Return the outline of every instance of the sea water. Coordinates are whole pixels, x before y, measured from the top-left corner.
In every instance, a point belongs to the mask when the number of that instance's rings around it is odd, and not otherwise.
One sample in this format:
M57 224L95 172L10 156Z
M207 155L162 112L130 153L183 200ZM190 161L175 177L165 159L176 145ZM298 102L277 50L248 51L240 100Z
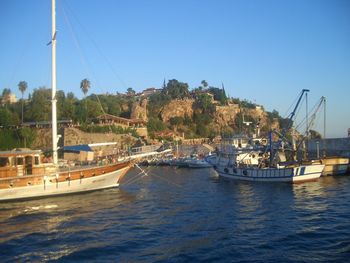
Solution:
M44 262L175 262L350 262L350 176L324 177L315 182L297 184L232 181L218 177L213 169L178 169L171 167L150 167L145 169L147 174L141 173L136 167L126 175L119 188L74 195L17 202L0 203L0 262L21 262L25 261Z

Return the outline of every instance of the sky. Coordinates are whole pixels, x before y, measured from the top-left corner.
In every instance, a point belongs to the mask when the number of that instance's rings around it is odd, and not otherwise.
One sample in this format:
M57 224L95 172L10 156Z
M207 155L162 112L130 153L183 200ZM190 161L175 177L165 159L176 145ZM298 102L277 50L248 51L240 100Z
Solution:
M129 86L138 92L150 87L161 87L165 80L175 79L189 84L191 89L199 86L202 80L206 80L210 86L220 87L224 85L226 93L231 97L249 100L263 106L268 111L276 110L286 118L302 89L308 89L308 108L312 107L322 96L326 96L326 138L346 137L350 121L350 1L345 0L139 0L57 0L57 87L66 93L71 91L80 99L83 95L80 89L80 81L87 77L91 82L90 94L125 92ZM25 97L35 89L42 86L51 87L51 47L47 45L51 36L51 0L0 0L0 91L8 87L21 98L17 84L24 79L29 85ZM323 112L313 128L323 134Z

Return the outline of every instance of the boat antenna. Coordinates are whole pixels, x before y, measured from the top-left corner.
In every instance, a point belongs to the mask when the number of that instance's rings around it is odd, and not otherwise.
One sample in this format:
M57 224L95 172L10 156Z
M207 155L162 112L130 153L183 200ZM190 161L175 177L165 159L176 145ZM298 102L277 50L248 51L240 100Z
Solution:
M53 162L56 166L58 164L57 147L58 140L57 131L57 114L56 105L57 101L56 96L56 15L55 0L52 0L52 37L51 41L52 53L52 81L51 85L52 93L52 101L51 99L52 107L52 138Z

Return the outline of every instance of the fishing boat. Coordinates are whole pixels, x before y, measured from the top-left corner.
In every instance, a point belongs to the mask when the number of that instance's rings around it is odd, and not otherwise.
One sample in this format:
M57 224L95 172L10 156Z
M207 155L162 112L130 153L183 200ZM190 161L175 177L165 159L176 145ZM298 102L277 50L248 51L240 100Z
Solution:
M232 179L237 179L241 180L254 181L279 182L291 182L293 183L309 181L313 181L319 178L324 168L324 164L302 165L296 164L282 165L278 165L275 167L269 166L265 167L253 166L249 165L243 166L232 165L228 164L229 165L219 165L215 166L216 170L220 176Z
M303 94L309 91L304 89L301 94L294 109L290 115L287 127L280 133L274 131L279 137L277 142L272 142L272 130L269 134L268 146L261 148L251 148L247 147L236 149L238 148L230 148L230 151L221 151L218 153L217 162L214 167L220 176L232 179L246 180L251 181L282 182L290 182L295 183L299 182L312 181L318 179L321 175L325 165L319 163L301 164L295 161L293 155L291 160L286 160L287 152L289 156L294 152L289 147L289 143L285 138L286 131L290 129L292 126L295 113L302 98Z
M76 168L60 169L58 163L57 144L58 140L57 129L56 96L56 21L55 0L52 0L52 37L51 41L52 49L52 145L52 162L45 163L41 151L24 149L0 152L0 201L16 200L20 199L41 197L84 192L89 191L114 187L118 186L121 179L131 167L130 161L109 164L101 166L83 166Z

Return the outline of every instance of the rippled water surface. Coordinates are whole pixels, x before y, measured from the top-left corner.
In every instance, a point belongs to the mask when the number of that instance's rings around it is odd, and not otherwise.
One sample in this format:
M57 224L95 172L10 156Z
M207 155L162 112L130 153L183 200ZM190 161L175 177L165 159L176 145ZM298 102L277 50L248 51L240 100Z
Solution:
M350 262L350 176L327 177L315 182L293 185L282 183L267 183L228 181L218 177L212 169L191 170L166 167L147 168L149 176L140 177L137 170L133 170L124 178L123 185L119 188L77 195L9 203L0 203L0 262L31 261L134 262L340 262Z

